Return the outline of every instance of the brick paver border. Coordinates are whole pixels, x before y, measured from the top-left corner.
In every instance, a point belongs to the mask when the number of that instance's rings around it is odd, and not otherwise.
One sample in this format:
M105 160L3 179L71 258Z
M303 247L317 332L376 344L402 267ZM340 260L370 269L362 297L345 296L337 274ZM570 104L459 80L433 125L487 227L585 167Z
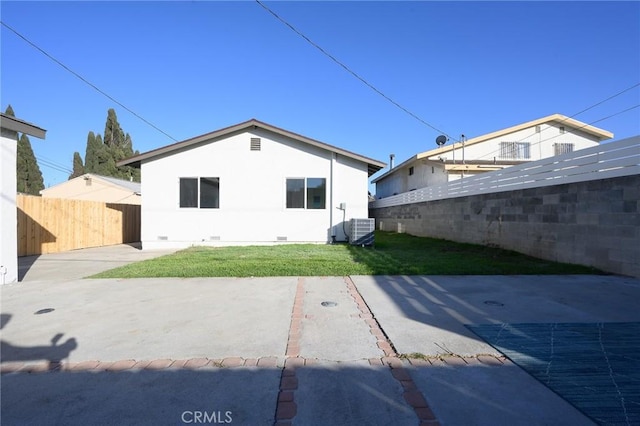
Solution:
M81 372L85 371L115 373L126 371L150 371L183 369L192 370L222 368L253 367L262 368L282 368L274 422L276 426L290 425L297 414L297 405L295 401L295 392L299 386L295 369L315 364L318 360L300 357L300 343L302 329L305 278L299 277L297 284L292 312L285 357L272 356L257 358L229 357L221 359L197 358L184 359L126 360L108 361L90 360L72 363L59 361L26 362L16 361L0 363L0 374L38 374L68 371L73 372ZM434 426L440 424L421 391L417 387L406 365L414 367L435 367L447 365L456 367L471 366L486 366L495 367L505 365L512 365L508 359L491 355L478 355L474 357L445 356L402 359L398 354L349 276L343 278L348 291L359 311L354 317L362 319L369 327L371 334L377 338L377 346L385 356L368 359L370 366L386 366L390 368L392 376L403 388L403 398L413 409L421 425Z

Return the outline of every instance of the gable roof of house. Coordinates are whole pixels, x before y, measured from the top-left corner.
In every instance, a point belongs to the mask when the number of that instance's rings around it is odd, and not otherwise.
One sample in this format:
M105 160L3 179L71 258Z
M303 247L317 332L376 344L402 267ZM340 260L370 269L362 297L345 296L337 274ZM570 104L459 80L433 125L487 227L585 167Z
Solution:
M260 128L288 138L354 159L360 161L365 162L368 166L368 175L370 176L385 167L387 164L319 141L254 119L247 121L211 132L169 145L146 152L123 160L117 163L118 166L131 165L129 166L139 167L142 161L148 160L205 142L212 139L222 138L231 134L237 132L250 128Z
M45 139L46 134L46 130L26 121L10 116L4 113L0 113L0 127L13 131L18 132L24 133L31 136L41 139Z
M551 123L557 123L592 135L596 137L601 141L613 138L613 133L587 124L558 113L500 130L473 138L466 140L465 145L466 147L489 140L542 124ZM449 152L453 150L462 148L462 143L459 142L437 148L414 155L407 160L372 181L374 183L412 162L418 160Z
M124 190L130 192L137 194L141 194L141 183L116 178L112 177L104 176L92 173L87 173L77 177L42 190L41 193L50 189L62 186L74 180L91 178L103 181L112 186L114 186Z

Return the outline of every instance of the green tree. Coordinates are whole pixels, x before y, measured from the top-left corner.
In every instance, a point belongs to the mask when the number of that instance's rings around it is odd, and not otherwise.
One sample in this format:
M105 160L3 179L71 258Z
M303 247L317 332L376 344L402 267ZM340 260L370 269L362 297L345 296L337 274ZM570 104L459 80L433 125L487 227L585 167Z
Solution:
M84 165L85 173L96 173L97 158L98 150L101 148L96 139L96 136L93 131L89 131L87 138L87 143L85 155L85 160Z
M40 195L40 190L44 189L44 182L42 173L39 167L28 137L26 134L17 134L16 165L17 192L33 195ZM15 117L15 113L10 104L4 113L11 117Z
M131 136L123 131L118 121L116 113L114 109L109 109L107 115L104 133L103 135L97 134L90 132L87 139L87 147L85 157L84 167L85 173L93 173L129 180L140 181L140 170L129 166L117 167L116 163L124 159L133 156L139 152L134 152Z
M103 136L104 138L104 144L111 148L116 147L120 147L124 144L125 136L123 131L119 124L115 110L111 108L108 111L107 119L105 124L105 128Z
M17 163L16 167L17 175L17 191L23 193L34 195L40 195L40 190L44 189L44 183L41 171L38 165L27 134L22 134L19 139L17 145Z
M83 163L82 158L79 152L74 152L73 161L73 171L71 175L70 174L69 179L72 179L76 177L81 176L85 173L85 169Z

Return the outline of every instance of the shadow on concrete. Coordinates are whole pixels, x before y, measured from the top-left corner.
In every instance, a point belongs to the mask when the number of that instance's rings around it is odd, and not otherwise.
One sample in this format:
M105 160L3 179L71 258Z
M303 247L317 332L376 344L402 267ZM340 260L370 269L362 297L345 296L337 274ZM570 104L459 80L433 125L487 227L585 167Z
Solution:
M18 281L23 281L23 280L28 272L36 262L40 255L32 255L30 256L26 256L18 257Z
M71 352L77 349L78 345L75 338L68 338L63 344L58 344L61 340L64 334L58 333L52 337L49 345L27 346L20 346L14 345L4 340L0 340L0 354L2 362L13 362L44 361L48 362L48 370L54 370L59 369L63 360L68 358ZM2 328L4 328L10 320L12 316L11 314L2 314Z
M139 241L135 242L125 243L124 244L129 246L133 248L138 250L142 250L142 243Z
M213 424L274 425L276 418L282 369L257 367L213 368L206 367L195 369L131 370L117 372L101 371L65 371L28 374L22 373L5 374L1 384L3 425L40 424L63 424L70 425L103 424L169 425L203 423ZM405 399L403 386L393 377L388 367L371 368L333 365L298 368L296 372L297 387L292 393L296 405L294 423L314 425L417 425L419 421L415 411ZM445 417L457 416L467 424L487 425L502 424L520 425L541 424L585 424L583 417L551 392L542 393L535 383L521 392L532 399L541 405L536 406L527 398L512 398L513 386L496 387L496 392L486 392L486 385L496 371L502 371L501 376L506 381L519 371L514 367L460 367L456 383L437 381L441 374L450 374L451 368L430 366L412 370L417 385L429 399L432 393L442 394L444 405L440 410ZM206 414L209 422L196 421L196 416L203 420Z

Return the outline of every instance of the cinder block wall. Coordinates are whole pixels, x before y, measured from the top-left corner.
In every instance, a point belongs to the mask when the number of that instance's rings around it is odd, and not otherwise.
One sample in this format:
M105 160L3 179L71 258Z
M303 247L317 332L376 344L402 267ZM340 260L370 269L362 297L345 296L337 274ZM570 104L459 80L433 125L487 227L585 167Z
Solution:
M370 209L370 216L376 219L377 229L479 244L501 247L544 259L590 266L612 273L640 277L640 175L615 178L464 197L382 208Z

